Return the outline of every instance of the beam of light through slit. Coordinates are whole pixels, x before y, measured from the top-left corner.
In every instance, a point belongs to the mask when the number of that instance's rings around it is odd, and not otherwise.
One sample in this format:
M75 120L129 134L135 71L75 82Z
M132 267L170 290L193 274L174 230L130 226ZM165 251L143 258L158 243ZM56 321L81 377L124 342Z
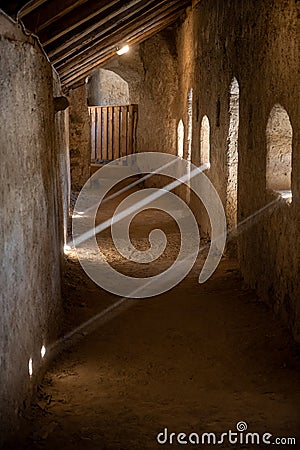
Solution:
M231 234L232 234L235 232L239 232L240 228L243 228L243 230L245 229L244 225L253 225L253 222L249 224L247 223L249 222L253 219L261 215L264 211L268 209L272 206L276 204L281 199L277 198L276 199L266 205L258 210L254 213L249 216L237 224L237 225L234 229Z
M102 311L98 314L79 326L67 334L63 336L60 340L56 341L51 347L51 352L52 350L63 342L69 340L75 335L83 332L90 327L97 321L116 309L123 304L125 300L129 300L130 299L124 297L116 302L114 304Z
M41 357L44 358L46 354L46 349L44 345L43 345L41 349Z
M67 244L65 244L64 247L64 253L66 254L71 250L71 246Z
M138 202L134 205L128 208L124 211L98 225L94 228L84 233L73 241L75 247L81 244L89 239L93 236L111 227L112 223L116 223L133 214L152 202L153 201L161 197L166 193L174 189L197 175L207 169L207 165L205 164L200 167L195 169L170 183L162 189L155 193L150 195L145 199Z
M254 225L254 223L258 221L259 217L261 214L279 201L279 198L277 198L260 209L237 224L237 226L229 232L227 232L227 242L229 241L238 235L242 234L245 230ZM208 243L199 248L199 252L203 251L211 245L212 244ZM221 238L223 235L216 237L216 240Z
M119 190L115 193L104 199L101 203L101 204L105 204L105 203L114 199L120 195L126 192L150 178L154 175L162 173L161 172L161 171L178 162L176 161L178 160L171 160L173 161L169 162L158 169L157 169L152 172L133 182ZM78 214L83 215L89 212L90 211L95 209L95 204L87 209L83 212L77 213ZM76 218L73 213L72 217Z
M130 307L137 303L139 300L134 300L127 297L123 297L111 306L95 316L91 318L87 321L70 332L57 341L50 347L49 352L52 352L64 342L69 341L72 343L71 341L74 336L85 333L88 329L91 333L94 329L92 326L102 319L103 321L107 315L115 310L119 310L118 309L121 305L127 301ZM234 234L238 230L240 234L246 229L246 225L251 226L253 225L253 219L257 219L263 212L278 202L279 199L275 199L275 200L266 205L242 221L238 225L233 232L231 232L229 236ZM199 252L203 251L210 246L210 243L204 245L199 248ZM131 296L137 293L141 288L141 287L131 292ZM149 280L143 287L143 288L152 282ZM183 265L188 258L187 256L182 262ZM163 273L159 275L163 276ZM99 326L102 324L98 324Z
M30 377L32 377L33 373L33 362L32 358L30 358L28 364L28 372Z
M104 320L107 315L112 312L116 310L123 304L127 301L129 307L133 306L140 301L134 298L129 298L141 291L146 287L152 283L152 279L149 277L149 281L143 284L143 286L139 287L131 292L129 296L122 298L106 309L90 319L62 337L62 338L58 340L50 347L49 352L54 351L56 347L60 346L64 342L71 341L74 336L78 335L82 335L87 332L88 329L91 333L94 330L93 325L100 320ZM189 255L182 260L183 261L179 264L183 264L189 259ZM164 275L164 271L158 276L163 277ZM102 324L98 324L99 326Z

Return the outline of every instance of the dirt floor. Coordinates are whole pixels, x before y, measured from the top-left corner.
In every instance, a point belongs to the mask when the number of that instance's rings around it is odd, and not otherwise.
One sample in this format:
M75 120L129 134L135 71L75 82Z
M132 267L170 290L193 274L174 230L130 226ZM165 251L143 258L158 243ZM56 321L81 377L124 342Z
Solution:
M202 286L196 282L204 259L200 258L187 278L172 290L158 297L141 300L127 300L108 314L100 314L121 299L105 292L87 278L72 251L66 258L64 281L65 323L63 332L67 333L91 318L97 319L82 328L70 339L69 346L56 360L47 373L39 389L39 393L25 422L25 432L14 448L30 450L37 449L115 449L132 450L155 449L165 446L157 442L157 435L167 428L169 441L171 433L176 433L172 438L175 443L165 448L181 448L184 444L176 443L177 435L183 432L196 443L195 433L215 432L220 440L221 432L236 431L236 423L243 421L247 423L249 433L272 433L271 442L280 437L296 437L299 444L289 446L300 449L300 406L299 352L286 330L254 293L245 287L238 271L235 261L224 258L214 276ZM106 249L107 259L118 269L135 276L154 273L170 265L178 248L178 228L164 213L150 211L135 218L133 229L135 245L145 248L149 231L153 226L167 230L171 248L159 262L145 266L140 275L136 263L127 263L112 250L109 231L102 233L100 243ZM263 444L231 444L226 440L215 447L226 448L266 448ZM116 204L106 204L102 217L109 217ZM187 448L210 448L207 442L203 445L186 444ZM290 447L280 444L278 448Z

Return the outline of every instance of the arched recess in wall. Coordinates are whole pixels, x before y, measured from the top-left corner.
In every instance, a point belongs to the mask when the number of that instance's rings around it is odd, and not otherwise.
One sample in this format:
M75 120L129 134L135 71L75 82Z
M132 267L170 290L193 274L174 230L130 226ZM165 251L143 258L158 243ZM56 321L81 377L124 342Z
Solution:
M121 76L110 70L104 69L100 69L90 76L88 81L87 92L88 102L89 106L104 106L125 105L130 104L129 85Z
M192 158L192 146L193 124L193 88L190 88L188 93L187 104L187 142L186 155L186 159L188 163L187 169L188 171L188 175L186 193L186 202L189 203L191 198L190 187L191 166L190 165Z
M227 184L226 211L228 225L229 229L235 227L237 224L237 196L238 174L238 143L239 121L239 99L240 93L239 88L239 84L236 78L234 77L231 82L229 90L229 126L227 142L227 171L228 175Z
M271 190L279 192L283 198L292 200L291 183L292 159L292 143L293 131L289 116L287 112L280 104L276 104L271 110L268 121L266 131L267 152L266 169L266 187Z
M200 161L201 165L207 164L207 168L210 168L210 123L208 118L207 115L204 115L201 122L200 133Z
M186 157L187 161L191 161L192 148L192 144L193 124L193 88L190 88L188 95L187 104L187 115L188 119L187 132L187 153Z
M177 156L183 158L184 154L184 125L182 120L180 120L178 124L177 131Z

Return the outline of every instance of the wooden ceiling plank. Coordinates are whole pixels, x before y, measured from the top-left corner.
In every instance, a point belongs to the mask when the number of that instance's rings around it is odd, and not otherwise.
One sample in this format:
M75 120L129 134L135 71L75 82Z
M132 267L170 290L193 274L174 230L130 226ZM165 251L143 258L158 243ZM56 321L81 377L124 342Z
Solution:
M101 58L101 54L95 55L93 60L86 62L80 66L78 66L78 69L69 70L65 72L59 71L61 78L62 84L70 84L74 80L78 80L79 78L83 78L92 73L98 68L106 61L116 56L114 47L112 51L102 57ZM143 28L136 34L126 40L131 45L139 43L147 39L151 36L157 33L168 26L176 21L183 13L185 9L181 9L168 17L162 22L155 25L157 26L150 25L146 32Z
M100 50L99 48L94 49L93 53L87 58L81 58L79 65L76 61L57 68L56 69L60 74L64 76L64 74L74 70L78 67L78 70L92 62L97 61L99 55L105 54L111 50L116 55L116 48L113 40L111 41L107 41L105 47ZM131 41L137 36L141 36L149 31L154 30L158 27L160 27L161 23L165 24L165 25L169 23L171 17L172 20L175 15L177 18L177 13L182 16L183 10L181 11L176 11L172 14L166 17L165 20L158 22L153 21L142 27L138 29L132 30L131 34L124 34L124 40L130 45Z
M107 27L103 30L95 35L92 40L88 42L86 41L79 47L75 46L71 46L70 50L61 52L58 56L54 57L50 54L49 56L54 64L64 64L66 60L69 62L75 58L77 58L96 45L98 45L103 42L107 39L112 35L116 36L115 39L115 45L121 44L124 38L121 34L123 30L132 29L132 26L138 26L145 19L147 21L158 15L156 11L158 7L155 4L155 0L151 0L150 4L152 3L156 6L148 7L145 13L139 15L138 19L134 16L129 20L124 23L124 19L122 22L115 22L109 27ZM170 7L179 0L163 0L160 4L162 6L167 3Z
M94 3L96 3L95 11L94 9L93 11L90 5L91 1L89 0L79 0L78 3L79 3L76 10L76 16L79 17L83 10L84 13L83 18L78 20L78 25L85 22L92 18L96 15L104 11L118 3L119 0L113 0L108 2L107 0L101 2L98 0ZM39 31L43 30L59 20L64 17L64 22L67 29L68 18L67 16L71 13L74 8L70 7L68 10L64 10L62 14L60 14L55 17L53 17L39 27ZM89 7L89 14L86 14ZM82 4L83 2L83 7L79 8ZM88 5L85 4L87 1ZM100 5L103 4L103 6Z
M66 42L72 43L88 34L98 28L101 24L104 25L107 21L112 20L120 14L125 13L127 10L141 2L143 0L132 0L124 5L116 9L109 14L103 14L109 8L120 2L118 0L114 0L111 2L106 2L106 5L90 14L85 14L79 21L76 15L70 17L68 23L64 20L58 23L54 29L52 26L51 30L44 30L39 34L41 42L44 46L48 46L54 42L60 39L63 47ZM91 25L84 28L79 32L75 29L93 19L95 19ZM70 34L73 30L75 30L75 34ZM66 36L68 33L71 36ZM96 17L102 15L102 17Z
M111 26L105 29L101 32L94 36L92 41L84 42L84 46L79 47L75 46L68 51L62 52L60 56L56 57L53 54L49 53L49 57L54 64L58 64L65 60L69 62L74 58L78 58L87 51L93 46L97 45L107 38L102 34L107 34L107 32L111 30L110 37L113 33L116 37L115 44L116 45L123 40L118 38L118 34L132 26L139 26L144 20L148 21L153 18L159 18L165 11L174 7L178 7L178 0L163 0L159 6L155 5L149 9L140 16L137 21L134 17L131 21L125 22L125 24L121 26L121 23L117 22ZM159 15L156 13L159 8Z
M129 28L128 24L115 32L104 38L91 48L87 51L82 52L82 54L76 54L72 59L67 57L63 64L55 65L56 69L61 71L67 68L73 68L81 64L86 61L92 60L95 56L99 54L99 48L103 48L103 51L110 46L114 47L114 51L116 51L116 46L117 38L121 39L125 43L135 35L140 32L145 31L152 27L159 25L161 21L167 20L169 16L178 12L178 7L182 14L183 10L182 5L178 6L174 7L166 11L159 19L155 16L148 16L146 21L142 19L139 24L134 23Z
M48 0L45 4L41 3L40 7L35 7L35 9L29 13L26 8L20 12L19 16L23 21L25 25L28 29L37 33L46 27L54 23L55 21L60 19L72 11L83 5L87 8L87 4L89 0L66 0L62 1L56 0Z
M105 34L107 34L112 30L122 25L125 21L129 21L132 17L137 21L138 16L148 9L153 3L157 3L157 0L130 0L132 1L125 6L124 5L116 12L102 17L98 19L97 23L93 24L92 26L79 31L76 30L76 34L69 33L50 45L51 46L46 46L46 51L51 59L61 56L67 51L76 51L83 46L87 47L90 42ZM131 9L127 9L129 5Z
M33 12L37 10L35 9L40 9L41 6L43 6L43 8L46 8L48 3L50 3L49 0L32 0L28 2L27 3L19 12L18 17L21 19L31 14L34 15L35 13Z
M77 83L83 83L86 77L90 75L103 66L106 62L115 57L115 51L105 56L100 59L95 63L79 73L74 74L70 74L62 78L61 80L63 88L68 88L72 87ZM135 41L137 42L131 41L131 45L139 44L145 40L156 34L164 29L178 19L183 13L178 13L171 22L166 23L161 25L157 28L145 34L142 34L140 38Z

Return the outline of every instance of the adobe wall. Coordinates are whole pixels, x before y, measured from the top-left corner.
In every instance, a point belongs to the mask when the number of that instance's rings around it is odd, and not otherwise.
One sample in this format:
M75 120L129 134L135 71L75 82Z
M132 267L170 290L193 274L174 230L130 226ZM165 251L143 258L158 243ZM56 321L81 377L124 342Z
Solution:
M105 69L99 69L88 79L87 88L87 97L89 106L103 106L126 105L131 103L130 99L128 83L115 72Z
M0 27L1 31L0 46L0 150L1 154L0 175L1 180L0 201L1 218L0 223L0 248L1 256L0 287L0 447L7 436L15 432L22 410L27 404L44 369L45 363L41 357L41 348L44 344L47 350L56 339L59 331L61 315L60 272L63 245L63 232L57 218L64 215L60 209L63 201L58 194L61 177L67 177L62 167L65 161L66 149L64 144L55 133L53 75L51 67L35 40L24 35L22 29L0 11ZM29 362L32 358L33 376L29 377Z
M69 109L69 140L70 158L71 180L71 187L73 191L80 191L90 176L91 149L90 136L90 122L88 110L87 99L86 86L85 83L80 86L69 91L68 98L70 106Z
M176 38L175 30L171 27L143 42L140 47L140 54L144 69L144 75L142 84L143 88L141 92L139 110L138 143L138 147L140 151L148 151L173 153L176 146L176 114L178 103L178 88Z

